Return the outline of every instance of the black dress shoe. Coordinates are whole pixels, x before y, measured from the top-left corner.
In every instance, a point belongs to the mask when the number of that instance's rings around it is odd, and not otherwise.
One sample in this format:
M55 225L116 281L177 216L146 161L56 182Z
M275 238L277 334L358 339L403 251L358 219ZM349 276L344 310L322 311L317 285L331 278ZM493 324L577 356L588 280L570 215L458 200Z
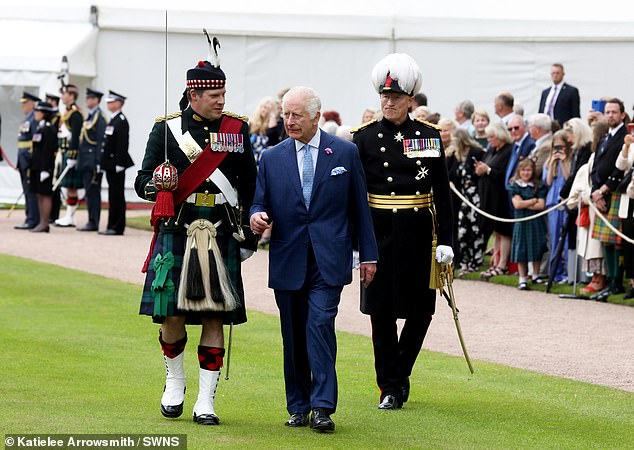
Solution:
M310 425L313 430L320 432L333 432L335 429L335 425L330 416L323 408L317 408L312 411L312 414L310 420Z
M195 412L193 414L193 421L199 424L204 425L219 425L220 422L218 417L214 414L202 414L198 416L197 416Z
M308 425L309 421L309 413L294 413L290 415L290 416L287 422L285 422L285 426L292 427L303 427Z
M118 232L112 229L108 229L104 231L99 231L98 234L103 235L113 236L114 235L123 235L123 232Z
M23 224L16 225L15 224L14 229L23 230L29 230L35 228L35 225L31 225L27 223L23 223Z
M181 416L183 411L183 403L180 403L182 404L171 406L166 406L162 404L161 405L160 409L163 416L167 418L177 418Z
M382 400L378 406L378 409L383 410L393 410L402 408L402 403L395 395L387 394Z
M401 386L401 391L402 403L406 403L408 401L410 389L410 384L409 377L406 377L403 382Z
M594 299L597 301L603 302L607 302L609 296L619 294L624 292L624 290L621 286L617 287L611 286L613 287L608 287L603 290L599 292L598 296Z
M77 228L77 231L97 231L98 229L99 228L95 225L90 223L88 223L82 227Z
M38 225L30 230L30 232L39 233L37 232L42 232L49 233L50 230L48 225L42 226Z
M633 299L634 297L634 287L629 290L629 292L622 298L625 299Z

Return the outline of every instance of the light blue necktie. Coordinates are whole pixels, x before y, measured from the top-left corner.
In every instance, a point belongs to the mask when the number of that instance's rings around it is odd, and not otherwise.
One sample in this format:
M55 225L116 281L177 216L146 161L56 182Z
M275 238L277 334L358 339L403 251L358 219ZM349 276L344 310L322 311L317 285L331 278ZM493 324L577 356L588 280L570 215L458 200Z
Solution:
M311 193L312 193L312 189L314 172L312 155L308 143L304 147L304 155L302 176L303 182L303 194L305 202L307 209L309 209Z

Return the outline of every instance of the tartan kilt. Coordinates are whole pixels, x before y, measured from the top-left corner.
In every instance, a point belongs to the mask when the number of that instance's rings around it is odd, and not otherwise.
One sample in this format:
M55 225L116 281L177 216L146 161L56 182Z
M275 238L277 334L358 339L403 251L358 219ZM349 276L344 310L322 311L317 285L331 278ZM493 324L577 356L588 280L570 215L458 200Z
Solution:
M529 221L515 223L513 229L511 256L511 262L526 263L540 261L547 250L546 235L547 237L547 228L543 216ZM524 217L537 214L531 211L531 214L522 214L521 217ZM521 216L517 213L516 218Z
M83 180L81 174L77 168L77 165L73 168L69 169L69 170L62 180L60 184L63 187L77 189L83 188ZM62 168L65 169L67 165L67 160L69 159L64 151L63 158Z
M613 245L620 245L621 242L621 238L611 231L607 226L603 220L596 216L592 232L592 238L599 240L602 244ZM620 219L618 216L618 212L620 204L620 194L615 193L611 193L609 210L604 216L616 229L620 231Z
M244 293L240 268L240 249L238 243L227 230L223 230L222 224L218 231L216 240L226 266L228 277L234 288L236 293L237 309L228 312L216 311L203 312L195 311L182 311L177 308L181 271L187 238L185 227L167 230L162 226L157 237L146 275L139 314L152 316L153 322L162 324L166 316L185 316L187 324L201 324L202 317L222 317L225 324L239 324L247 322ZM171 251L174 256L174 265L168 272L167 276L175 286L172 293L168 294L167 303L167 315L155 315L155 298L152 291L152 284L156 276L154 265L157 255L164 255Z

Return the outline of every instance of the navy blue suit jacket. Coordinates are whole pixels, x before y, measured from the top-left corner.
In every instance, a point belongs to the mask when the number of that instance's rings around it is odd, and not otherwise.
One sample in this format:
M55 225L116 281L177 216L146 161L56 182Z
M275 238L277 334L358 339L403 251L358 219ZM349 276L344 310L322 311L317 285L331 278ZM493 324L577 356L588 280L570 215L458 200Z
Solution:
M311 244L322 279L330 286L342 286L352 281L352 252L353 226L358 240L361 261L378 261L378 254L368 201L364 174L357 148L354 144L319 130L321 134L309 211L305 206L298 168L295 141L290 138L264 152L260 162L255 195L250 214L266 212L273 222L269 253L269 287L278 290L300 290L306 277L309 245ZM342 168L346 171L336 176L332 171L336 168Z
M558 121L562 125L571 118L580 117L580 98L578 89L564 82L556 100L553 110L554 119ZM547 108L546 101L552 87L550 87L542 91L540 102L539 111L541 113L547 113L546 108Z

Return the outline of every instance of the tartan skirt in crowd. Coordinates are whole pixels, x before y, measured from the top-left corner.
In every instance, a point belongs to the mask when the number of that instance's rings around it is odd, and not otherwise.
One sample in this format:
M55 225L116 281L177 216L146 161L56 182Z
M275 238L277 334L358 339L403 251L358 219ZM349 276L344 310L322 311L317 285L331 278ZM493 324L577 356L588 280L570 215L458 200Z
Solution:
M162 229L158 234L146 275L139 314L152 316L154 323L162 323L167 316L186 316L186 324L201 324L201 319L205 317L222 317L225 324L241 324L247 321L245 306L244 293L240 268L240 251L238 243L230 233L226 233L219 229L216 239L226 267L228 276L236 292L237 309L226 312L213 311L205 312L179 310L177 306L181 272L187 239L186 230L182 229L166 231ZM168 264L167 275L160 296L152 286L157 275L156 270L161 264Z
M609 245L619 245L621 242L621 238L611 231L602 219L596 216L592 232L592 238L599 240L601 243ZM618 230L620 230L620 219L618 216L618 212L620 205L620 194L612 192L610 199L610 206L607 214L603 214L610 223Z
M526 263L540 261L547 250L547 245L546 238L548 233L545 219L542 216L533 220L515 223L513 227L512 245L510 258L512 262ZM527 209L516 210L515 218L529 217L538 213Z

